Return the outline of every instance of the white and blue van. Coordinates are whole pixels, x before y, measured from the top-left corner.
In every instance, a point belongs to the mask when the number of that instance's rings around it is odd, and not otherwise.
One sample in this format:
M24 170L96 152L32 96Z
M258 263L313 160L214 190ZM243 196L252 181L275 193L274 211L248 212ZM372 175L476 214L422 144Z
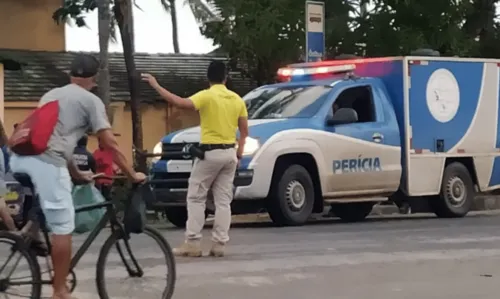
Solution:
M235 178L234 213L247 213L266 209L277 225L302 225L314 213L322 212L326 205L331 206L332 212L343 220L356 221L364 219L376 203L390 200L396 194L401 198L421 198L427 200L433 211L440 217L463 217L470 209L476 192L487 192L500 188L499 87L499 60L406 56L396 57L329 61L295 64L279 70L278 74L284 83L261 86L244 96L249 115L249 136L246 141L245 152ZM168 219L178 226L184 225L186 218L185 204L187 183L193 160L185 150L191 144L200 142L200 127L194 127L172 133L164 137L153 150L164 155L152 166L152 175L157 183L154 187L158 207L165 208ZM209 211L214 205L207 205Z

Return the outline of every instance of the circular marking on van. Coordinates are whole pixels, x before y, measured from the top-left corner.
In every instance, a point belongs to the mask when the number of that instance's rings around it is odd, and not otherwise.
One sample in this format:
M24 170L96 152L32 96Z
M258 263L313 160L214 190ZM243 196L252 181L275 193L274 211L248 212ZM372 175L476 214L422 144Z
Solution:
M434 71L427 82L426 97L427 106L432 116L439 122L444 123L451 121L457 113L460 103L460 91L458 83L454 75L447 69L442 68Z

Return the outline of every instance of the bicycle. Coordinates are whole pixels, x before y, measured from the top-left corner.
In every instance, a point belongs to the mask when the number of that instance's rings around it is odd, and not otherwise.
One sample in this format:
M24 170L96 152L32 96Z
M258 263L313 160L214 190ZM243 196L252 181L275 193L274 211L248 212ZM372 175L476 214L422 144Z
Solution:
M39 205L38 196L34 195L32 199L32 205L28 217L22 229L18 232L0 231L0 241L9 243L11 247L10 254L5 263L0 268L0 293L5 295L11 286L31 285L31 294L28 298L37 299L41 298L43 285L51 285L53 278L50 259L50 239L44 216ZM75 214L96 209L106 208L106 212L95 228L91 231L84 242L72 257L69 276L69 289L72 293L77 285L76 275L74 270L80 260L100 233L109 224L111 233L102 246L100 250L96 266L96 282L99 299L109 299L104 276L105 264L111 249L115 246L125 267L129 277L142 277L144 272L134 256L129 244L130 235L125 229L116 213L116 200L107 200L103 202L79 207L75 209ZM160 232L147 225L142 233L152 238L160 247L165 259L168 272L166 279L167 284L162 294L162 299L170 299L173 295L176 279L176 272L175 259L170 246ZM49 251L46 257L47 271L42 273L36 252L30 248L31 238L26 234L33 224L39 224ZM26 258L29 269L30 275L14 279L10 277L22 258ZM17 181L23 186L30 189L35 194L31 179L27 174L18 173L14 175ZM4 278L2 274L8 263L12 260L16 253L20 253L20 257L15 262L14 268ZM139 185L134 185L125 204L129 201ZM43 273L49 273L49 280L41 279ZM130 262L125 259L123 248L128 253ZM16 280L30 277L32 280L21 282ZM117 242L123 240L124 247ZM148 181L143 183L151 185L152 181ZM113 177L99 176L114 179Z

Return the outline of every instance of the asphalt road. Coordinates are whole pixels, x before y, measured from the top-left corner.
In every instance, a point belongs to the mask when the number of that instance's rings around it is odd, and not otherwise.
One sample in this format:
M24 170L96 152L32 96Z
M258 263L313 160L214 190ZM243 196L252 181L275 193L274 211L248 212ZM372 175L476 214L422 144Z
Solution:
M230 232L232 237L227 256L221 259L209 258L180 258L177 262L178 277L174 299L221 298L250 299L258 298L287 299L320 298L379 299L464 298L498 299L500 292L500 214L490 212L459 219L443 219L415 217L379 218L356 224L341 224L335 221L307 225L302 227L276 228L264 223L243 225L239 224ZM118 278L125 276L112 256L109 267L109 284L111 298L155 298L146 291L157 287L162 278L148 280L141 283ZM94 285L95 269L99 245L105 240L103 235L83 259L77 270L79 283L75 293L77 299L97 298ZM139 260L151 274L161 274L161 254L145 237L137 236L137 247L140 252ZM175 229L167 229L162 231L173 246L182 242L182 231ZM82 243L83 236L75 237L76 244ZM208 240L205 246L208 252L209 246ZM209 239L209 230L205 235Z

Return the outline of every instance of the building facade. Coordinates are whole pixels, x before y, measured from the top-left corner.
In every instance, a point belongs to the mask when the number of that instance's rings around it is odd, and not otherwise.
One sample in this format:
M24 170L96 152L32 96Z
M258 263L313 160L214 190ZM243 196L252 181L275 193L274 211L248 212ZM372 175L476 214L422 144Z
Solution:
M52 13L61 5L61 0L2 0L0 4L0 112L7 134L11 134L14 124L24 119L36 106L41 95L50 89L69 83L67 69L72 58L77 53L65 51L65 34L64 25L57 25L52 18ZM137 71L153 73L162 85L179 95L187 97L207 86L205 75L206 68L212 59L224 59L209 55L159 54L136 54ZM199 120L197 113L188 111L179 111L169 106L146 84L141 83L141 107L144 149L151 150L154 146L166 133L198 124ZM113 128L118 137L120 145L130 159L132 155L132 129L127 76L123 56L119 53L111 53L109 64L111 83L111 105L113 113ZM251 89L251 84L236 73L231 75L233 89L242 94ZM91 140L90 149L96 148L96 140ZM99 53L90 53L97 56Z

